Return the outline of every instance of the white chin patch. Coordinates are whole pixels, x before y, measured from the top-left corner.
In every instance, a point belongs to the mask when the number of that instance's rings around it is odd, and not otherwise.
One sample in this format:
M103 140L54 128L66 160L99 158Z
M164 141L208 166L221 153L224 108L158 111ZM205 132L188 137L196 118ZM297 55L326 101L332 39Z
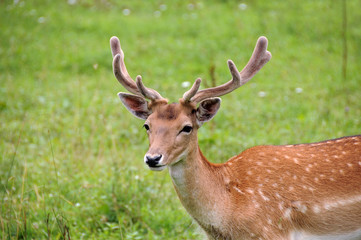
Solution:
M165 169L166 167L166 165L161 165L163 166L155 167L149 167L150 170L155 171L161 171Z

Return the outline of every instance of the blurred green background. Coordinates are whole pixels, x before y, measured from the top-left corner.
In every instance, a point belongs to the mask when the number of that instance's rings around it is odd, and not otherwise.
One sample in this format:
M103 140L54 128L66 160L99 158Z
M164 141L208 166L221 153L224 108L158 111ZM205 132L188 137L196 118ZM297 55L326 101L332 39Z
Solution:
M177 101L196 78L201 76L204 88L230 80L226 62L230 58L241 68L247 63L258 37L264 34L269 40L269 48L273 57L251 82L229 95L222 97L222 108L212 122L205 124L199 131L200 147L211 162L221 162L251 146L265 144L286 144L312 142L361 133L361 2L357 0L274 1L260 0L246 1L218 0L170 1L64 0L60 1L42 0L2 0L0 4L0 191L0 239L203 239L202 233L180 204L167 172L151 172L142 162L148 144L142 121L134 118L121 104L116 95L120 91L125 91L112 74L112 59L109 47L109 38L114 35L120 39L129 73L134 77L140 73L146 85L157 90L171 101Z

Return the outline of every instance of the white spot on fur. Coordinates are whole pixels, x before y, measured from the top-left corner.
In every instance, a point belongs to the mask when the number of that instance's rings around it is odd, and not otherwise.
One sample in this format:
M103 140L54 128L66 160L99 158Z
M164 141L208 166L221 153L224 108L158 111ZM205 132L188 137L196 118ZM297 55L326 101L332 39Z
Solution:
M291 158L287 155L284 155L284 158L289 159Z
M262 162L259 162L259 161L255 163L259 166L263 165L262 164Z
M349 168L350 166L350 169L353 165L354 164L348 163L347 164Z
M281 195L280 197L279 193L276 192L275 194L277 198L281 199Z
M247 175L252 175L252 171L247 171Z
M254 203L254 207L257 208L261 207L260 206L259 203L255 200L251 201Z
M254 194L254 190L250 189L246 189L247 192L251 194Z
M320 211L320 207L318 205L314 205L313 208L312 208L314 213L319 213Z
M361 161L360 161L358 163L361 167Z
M279 159L275 157L273 157L273 160L277 162L279 161Z
M317 177L316 177L314 178L315 182L317 182L318 184L319 180Z
M327 203L323 205L323 208L326 210L330 210L331 208L330 204Z
M238 192L243 195L244 195L246 194L237 187L235 186L232 187Z
M292 187L291 185L289 188L289 191L293 191L294 189L293 185Z
M286 219L290 219L292 210L289 208L287 208L284 212L283 217Z
M355 142L354 145L359 145L361 143L359 142Z
M293 160L297 165L299 162L297 158L293 158Z
M340 169L339 172L344 175L344 170Z
M293 178L295 180L297 180L297 175L294 175Z
M304 169L308 172L310 172L310 169L307 167Z
M331 177L330 180L331 181L335 181L335 179Z
M258 192L265 202L266 201L270 201L270 200L267 196L266 197L260 189L259 188Z
M293 204L297 209L298 210L303 213L306 213L307 209L307 206L303 204L299 201L294 202Z

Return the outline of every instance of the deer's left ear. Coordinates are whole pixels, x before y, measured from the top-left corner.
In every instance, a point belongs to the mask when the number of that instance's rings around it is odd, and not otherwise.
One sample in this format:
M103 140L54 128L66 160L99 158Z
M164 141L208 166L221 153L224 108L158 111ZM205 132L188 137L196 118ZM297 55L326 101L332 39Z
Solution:
M131 94L119 92L118 95L124 106L135 116L141 119L146 120L151 113L152 113L150 109L148 107L148 102L143 98L142 97Z
M199 106L197 110L196 115L197 119L200 124L200 125L204 122L206 122L210 120L215 116L217 112L220 107L221 99L217 97L215 98L209 98L202 101Z

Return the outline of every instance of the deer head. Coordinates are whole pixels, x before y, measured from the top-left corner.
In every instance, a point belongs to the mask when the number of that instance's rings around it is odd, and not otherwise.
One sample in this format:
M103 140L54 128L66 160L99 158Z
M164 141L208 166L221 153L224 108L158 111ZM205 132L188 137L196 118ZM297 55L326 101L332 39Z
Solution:
M119 98L127 109L135 116L146 121L144 127L147 132L149 139L149 150L145 155L144 160L151 170L162 170L167 166L173 165L182 160L190 153L198 150L197 131L204 122L211 120L215 115L220 107L221 99L218 97L231 92L249 81L270 59L271 55L267 48L267 39L261 36L258 40L253 53L247 65L239 72L235 64L229 59L228 64L232 79L224 84L216 87L200 90L201 78L197 79L189 91L185 93L178 103L168 104L168 100L164 98L156 91L144 86L141 76L137 76L135 82L130 76L127 71L124 61L124 56L118 37L112 37L110 40L111 49L113 57L113 68L114 74L117 79L131 94L122 92L118 93Z

